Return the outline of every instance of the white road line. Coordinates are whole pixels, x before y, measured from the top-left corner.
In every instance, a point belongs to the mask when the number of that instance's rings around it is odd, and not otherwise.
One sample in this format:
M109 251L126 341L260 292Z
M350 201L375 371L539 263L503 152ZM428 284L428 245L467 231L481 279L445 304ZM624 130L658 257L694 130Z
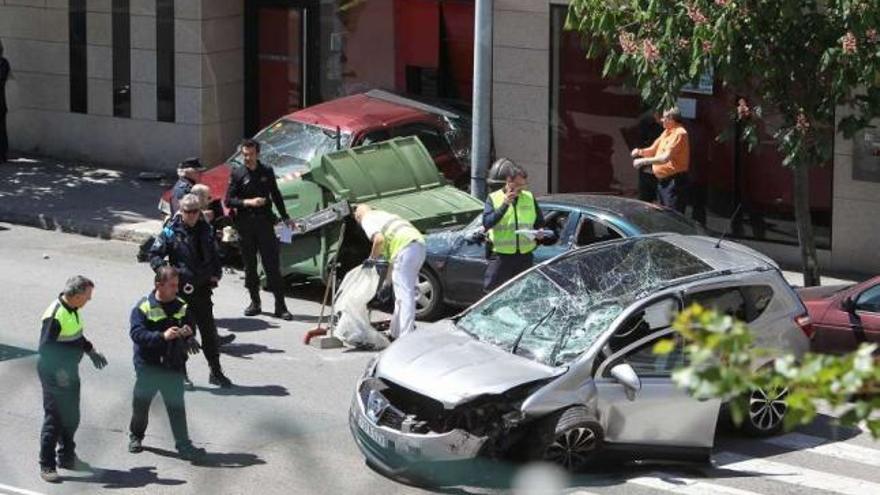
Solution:
M717 468L750 473L761 476L768 480L837 493L845 495L864 495L870 493L880 493L880 484L872 482L814 470L784 463L757 458L752 458L729 452L722 452L714 456Z
M781 436L764 439L763 442L784 448L813 453L872 466L880 467L880 450L862 446L845 443L841 441L834 441L824 438L798 433L791 433Z
M754 492L712 483L696 479L683 477L661 472L653 472L646 476L627 479L627 483L658 490L689 495L716 495L720 494L729 495L759 495Z
M0 483L0 492L10 492L15 494L26 495L45 495L41 493L7 485Z

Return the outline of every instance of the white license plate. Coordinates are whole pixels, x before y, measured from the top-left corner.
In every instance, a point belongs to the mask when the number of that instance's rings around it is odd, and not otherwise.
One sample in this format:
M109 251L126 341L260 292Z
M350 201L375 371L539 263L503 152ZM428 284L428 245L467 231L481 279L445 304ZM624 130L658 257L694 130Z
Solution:
M363 416L358 416L358 426L366 435L376 443L383 448L388 448L388 440L384 436L380 430L368 422Z

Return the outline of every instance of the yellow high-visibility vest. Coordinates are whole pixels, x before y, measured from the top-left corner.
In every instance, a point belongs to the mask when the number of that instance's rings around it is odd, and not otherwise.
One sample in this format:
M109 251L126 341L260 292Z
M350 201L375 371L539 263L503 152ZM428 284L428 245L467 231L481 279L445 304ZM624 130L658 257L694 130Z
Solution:
M515 204L508 207L504 215L489 232L489 238L492 243L493 252L501 254L513 254L517 253L526 254L535 250L537 246L536 241L526 236L514 234L516 230L525 229L533 229L537 216L536 203L532 194L527 191L521 191ZM493 206L496 210L502 206L505 198L505 193L503 188L489 195Z
M83 324L76 310L68 310L60 301L56 300L51 303L44 313L42 319L53 318L59 323L61 329L57 339L58 342L68 342L76 340L82 336Z
M389 262L393 262L399 252L405 247L413 242L424 243L424 238L420 231L414 227L411 223L395 215L391 215L394 217L383 225L381 229L381 233L384 238L383 254Z

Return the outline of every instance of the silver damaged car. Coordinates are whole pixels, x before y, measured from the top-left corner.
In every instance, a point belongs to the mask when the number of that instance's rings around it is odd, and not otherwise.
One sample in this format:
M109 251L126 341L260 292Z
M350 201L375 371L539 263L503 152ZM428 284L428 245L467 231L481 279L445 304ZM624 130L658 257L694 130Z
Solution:
M470 460L479 456L547 460L575 472L593 461L612 458L709 460L722 401L694 399L672 382L670 373L687 359L680 339L672 354L653 355L655 341L677 335L670 325L676 313L693 301L748 321L760 346L800 356L808 350L809 321L804 307L772 260L740 244L695 236L660 234L608 242L569 252L532 268L494 291L455 318L424 326L399 340L371 361L356 387L349 414L350 430L369 463L380 471L401 476L438 463ZM751 435L769 435L780 431L785 413L785 390L754 390L749 399L750 409L742 428Z

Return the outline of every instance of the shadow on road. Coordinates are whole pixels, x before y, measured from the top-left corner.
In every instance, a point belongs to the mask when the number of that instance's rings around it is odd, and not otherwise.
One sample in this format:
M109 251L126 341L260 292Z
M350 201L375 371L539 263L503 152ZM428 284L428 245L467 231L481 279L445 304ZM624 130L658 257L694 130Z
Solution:
M278 328L279 326L258 318L240 317L242 318L219 318L214 321L219 329L220 328L226 329L231 332L252 332Z
M193 465L204 467L219 468L242 468L265 464L267 462L255 454L245 453L230 453L208 452L203 459L193 462ZM145 446L143 450L164 457L180 459L177 452L159 448Z
M278 397L289 396L290 394L286 387L278 385L265 385L259 386L237 385L237 384L230 388L212 388L196 386L194 391L206 392L220 396L273 396Z
M234 357L242 359L253 359L252 356L256 354L267 353L271 354L284 353L284 350L270 348L265 345L252 343L232 343L223 346L219 349L221 353Z
M136 467L127 471L119 470L98 468L93 466L92 472L89 476L79 477L62 476L63 482L72 482L102 484L105 489L125 489L142 488L152 485L173 486L185 484L186 480L182 480L167 478L161 478L156 471L156 467L152 466Z

